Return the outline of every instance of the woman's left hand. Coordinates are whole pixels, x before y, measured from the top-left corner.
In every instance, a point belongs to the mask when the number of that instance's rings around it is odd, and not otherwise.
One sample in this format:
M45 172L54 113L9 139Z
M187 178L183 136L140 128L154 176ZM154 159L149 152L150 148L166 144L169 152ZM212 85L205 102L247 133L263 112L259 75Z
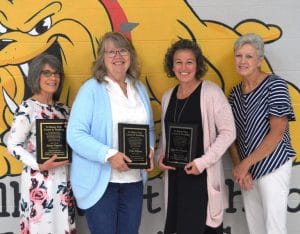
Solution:
M193 174L191 175L199 175L200 173L197 167L196 166L195 162L193 161L185 165L184 169L187 174L189 175Z
M57 155L54 155L52 156L47 160L43 163L42 164L38 164L40 172L41 171L43 171L57 168L58 167L65 166L69 164L70 163L69 160L67 160L56 162L55 160L57 159Z
M245 159L243 160L242 160L239 164L235 166L232 173L234 178L236 182L240 184L245 177L248 173L250 168L250 164L247 163L249 162Z
M247 174L240 183L239 186L240 184L241 189L247 191L252 189L253 187L253 180L251 174L248 172Z
M148 156L150 160L150 168L147 169L148 172L152 171L154 168L154 160L153 162L154 151L152 150L151 149Z

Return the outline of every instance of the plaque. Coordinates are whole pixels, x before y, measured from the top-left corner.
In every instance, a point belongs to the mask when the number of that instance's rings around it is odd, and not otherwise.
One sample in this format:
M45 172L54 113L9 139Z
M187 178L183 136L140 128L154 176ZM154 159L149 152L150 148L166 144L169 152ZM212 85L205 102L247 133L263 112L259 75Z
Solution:
M150 153L149 140L149 125L135 124L119 123L118 128L119 151L122 152L132 160L132 163L127 163L129 168L136 169L145 169L150 168L149 151Z
M49 159L55 154L57 155L56 161L60 161L67 160L71 161L71 151L66 141L66 119L36 119L36 144L37 162L42 163Z
M166 146L166 153L164 161L164 164L170 166L179 168L184 166L188 163L192 161L195 157L197 145L198 129L198 124L187 124L171 123L167 123Z

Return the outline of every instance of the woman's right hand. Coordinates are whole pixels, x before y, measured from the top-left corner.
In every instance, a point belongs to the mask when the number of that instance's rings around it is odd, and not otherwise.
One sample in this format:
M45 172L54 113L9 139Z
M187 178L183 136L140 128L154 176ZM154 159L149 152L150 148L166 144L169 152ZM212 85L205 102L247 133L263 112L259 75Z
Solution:
M108 159L112 167L113 168L121 172L128 171L129 169L129 168L126 162L132 162L132 160L123 153L121 152L117 152L117 153Z
M164 155L160 155L159 158L158 163L158 167L162 170L176 170L176 168L174 167L168 166L163 163L164 157L165 157Z
M67 165L69 162L69 160L67 160L56 162L55 161L57 157L57 155L53 155L53 156L44 162L45 163L39 164L39 169L40 171L44 171L59 167Z

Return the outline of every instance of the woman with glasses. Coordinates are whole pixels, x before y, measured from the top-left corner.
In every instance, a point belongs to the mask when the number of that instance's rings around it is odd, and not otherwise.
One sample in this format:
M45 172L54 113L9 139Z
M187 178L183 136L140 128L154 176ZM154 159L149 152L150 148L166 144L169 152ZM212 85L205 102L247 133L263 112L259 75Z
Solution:
M23 163L23 168L21 176L20 219L20 233L75 233L75 203L68 177L68 165L69 161L56 161L57 156L55 155L43 163L39 164L36 158L36 119L68 119L69 108L58 101L62 88L64 75L62 66L60 62L55 56L47 54L42 54L36 58L30 63L27 83L33 94L30 98L22 102L15 113L14 118L7 142L7 148L11 154Z
M96 59L93 65L93 77L85 82L79 91L73 105L67 130L67 140L73 150L71 170L71 181L78 206L85 211L88 225L91 233L100 234L137 234L141 219L143 195L143 178L145 182L147 174L146 169L135 169L129 168L128 163L132 161L128 156L118 150L118 123L149 125L150 151L149 156L151 164L149 170L153 170L153 153L155 138L153 118L149 98L145 88L139 80L140 72L136 52L132 44L123 34L116 32L108 32L103 37L99 45Z

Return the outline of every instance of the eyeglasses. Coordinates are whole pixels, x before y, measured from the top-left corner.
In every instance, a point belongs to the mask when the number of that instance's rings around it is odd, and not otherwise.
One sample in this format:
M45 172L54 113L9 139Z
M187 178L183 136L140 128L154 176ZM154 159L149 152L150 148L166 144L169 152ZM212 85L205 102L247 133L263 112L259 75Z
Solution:
M130 53L129 52L127 49L123 48L122 48L118 50L113 50L103 51L106 53L107 57L112 58L114 58L118 52L121 56L126 56Z
M49 78L50 78L53 74L55 78L60 78L61 74L58 72L57 71L53 72L49 70L42 70L41 73L41 75L46 76L44 77Z

